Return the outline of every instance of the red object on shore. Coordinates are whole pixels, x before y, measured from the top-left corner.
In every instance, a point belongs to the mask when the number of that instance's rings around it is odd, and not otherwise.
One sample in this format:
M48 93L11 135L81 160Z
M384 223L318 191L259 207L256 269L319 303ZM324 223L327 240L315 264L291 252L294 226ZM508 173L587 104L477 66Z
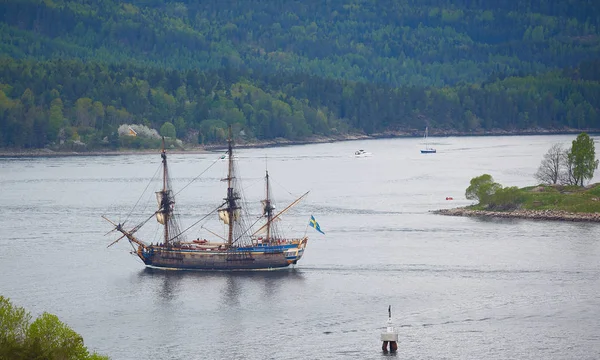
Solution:
M446 197L446 200L453 200L453 198L451 197Z

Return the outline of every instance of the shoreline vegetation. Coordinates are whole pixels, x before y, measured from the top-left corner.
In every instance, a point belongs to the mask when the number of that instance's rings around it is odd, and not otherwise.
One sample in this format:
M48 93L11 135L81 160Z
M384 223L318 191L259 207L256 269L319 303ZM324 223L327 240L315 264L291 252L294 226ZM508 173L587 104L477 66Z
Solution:
M479 191L477 196L479 203L473 205L455 208L432 210L431 213L440 215L487 218L501 218L535 220L583 222L600 222L600 183L594 183L586 186L572 185L545 184L520 188L515 187L505 188L493 181L492 177L486 174L471 180L471 185L466 192L467 199L476 199L472 193ZM496 192L490 193L493 188ZM478 186L481 191L474 188Z
M313 136L309 138L300 140L293 140L282 138L278 138L271 140L240 141L235 147L240 148L260 148L314 144L347 141L398 138L420 138L423 134L419 131L388 131L386 132L367 135L359 133L329 136ZM29 157L41 157L88 156L108 156L146 154L153 154L161 149L130 149L126 148L118 149L84 149L79 150L67 149L53 150L48 148L32 149L16 149L0 148L0 158ZM582 131L578 129L531 129L533 130L510 131L501 130L473 132L468 133L456 131L439 131L428 134L433 138L454 136L458 137L473 136L517 136L540 135L553 135L576 134ZM173 154L201 154L215 152L226 149L226 144L213 144L188 146L181 148L166 149ZM587 133L594 133L598 131L590 129Z

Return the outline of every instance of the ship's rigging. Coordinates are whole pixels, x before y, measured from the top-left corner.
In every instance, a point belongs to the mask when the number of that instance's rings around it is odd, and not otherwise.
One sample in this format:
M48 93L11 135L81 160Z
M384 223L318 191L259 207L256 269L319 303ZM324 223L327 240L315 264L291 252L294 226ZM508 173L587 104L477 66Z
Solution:
M283 214L308 194L308 192L276 214L271 191L269 172L265 171L265 196L262 201L262 212L253 224L248 224L249 216L242 190L241 181L236 171L233 143L230 129L227 152L227 176L222 179L227 185L225 196L221 204L182 231L177 210L180 206L176 201L172 187L164 141L161 153L161 189L153 193L157 206L150 217L146 217L133 228L125 228L125 223L116 223L106 218L122 236L109 245L109 247L125 237L134 248L134 253L148 266L200 269L222 269L227 270L279 268L294 264L302 257L308 238L285 238L277 228L277 222ZM211 241L198 238L188 242L183 234L215 214L223 224L225 232L224 236L219 235L202 224L202 228L217 237L220 241ZM145 231L141 235L137 234L153 217L161 227L160 238L156 243L140 240L151 238ZM260 220L264 222L256 232L251 231ZM200 174L190 181L183 189L200 177ZM216 159L203 173L217 163ZM128 215L134 214L133 209Z

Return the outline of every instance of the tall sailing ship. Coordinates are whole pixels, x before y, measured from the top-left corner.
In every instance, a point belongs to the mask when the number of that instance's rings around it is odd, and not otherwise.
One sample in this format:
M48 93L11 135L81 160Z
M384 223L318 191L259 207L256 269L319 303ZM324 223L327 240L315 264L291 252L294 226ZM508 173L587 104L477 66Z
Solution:
M272 200L268 169L265 176L266 195L262 202L262 214L254 224L249 224L249 219L244 208L236 172L232 137L230 132L226 159L228 163L227 177L223 180L227 185L226 194L221 205L200 219L205 220L209 215L216 215L225 226L225 235L221 236L212 231L208 230L217 240L198 239L186 242L184 233L191 228L181 231L175 206L175 195L171 187L167 161L167 155L164 145L161 153L162 163L162 190L155 192L159 208L139 224L127 230L123 224L114 222L103 216L108 221L123 235L109 245L109 247L125 237L133 247L133 253L138 256L146 266L159 268L201 270L264 270L284 268L297 263L303 255L309 238L305 235L298 238L286 238L278 228L277 223L283 214L307 195L308 191L280 212L276 212ZM161 241L157 244L149 243L138 237L136 233L153 218L161 225ZM261 225L257 230L252 231L258 221Z

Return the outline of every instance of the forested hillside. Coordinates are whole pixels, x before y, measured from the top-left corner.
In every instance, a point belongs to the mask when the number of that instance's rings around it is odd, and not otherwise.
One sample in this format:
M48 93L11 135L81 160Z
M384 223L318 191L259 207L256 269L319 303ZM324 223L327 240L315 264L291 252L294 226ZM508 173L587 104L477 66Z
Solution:
M215 69L225 66L241 69L287 70L325 77L400 85L451 85L460 81L471 82L483 81L493 71L509 74L527 74L558 67L573 66L586 59L598 58L600 54L600 2L593 0L501 0L497 1L445 0L352 0L307 1L303 0L191 1L138 0L128 1L102 0L3 0L0 4L2 52L13 57L55 58L74 57L114 62L128 61L178 69Z
M480 132L497 129L518 130L569 128L587 129L599 127L600 89L599 76L600 62L588 63L583 66L565 71L550 72L540 76L499 78L481 85L458 85L454 87L434 88L407 86L397 88L296 74L260 74L226 69L210 72L165 70L160 68L86 63L77 60L38 62L3 60L0 64L0 131L0 146L34 148L56 143L80 140L90 146L104 146L115 147L125 145L116 135L119 124L142 124L158 130L167 122L177 137L195 143L224 141L227 124L233 124L249 138L266 139L278 138L301 139L315 134L332 135L359 129L367 133L395 130L414 131L428 124L438 131Z
M37 148L52 145L82 143L89 147L145 146L141 141L119 139L117 130L121 124L140 124L164 131L192 143L221 142L226 124L234 124L248 139L301 138L350 132L420 131L428 124L437 131L473 133L500 129L508 131L569 128L599 129L600 111L600 2L593 0L483 1L461 0L327 0L323 1L265 0L232 1L96 0L3 0L0 4L0 147Z

